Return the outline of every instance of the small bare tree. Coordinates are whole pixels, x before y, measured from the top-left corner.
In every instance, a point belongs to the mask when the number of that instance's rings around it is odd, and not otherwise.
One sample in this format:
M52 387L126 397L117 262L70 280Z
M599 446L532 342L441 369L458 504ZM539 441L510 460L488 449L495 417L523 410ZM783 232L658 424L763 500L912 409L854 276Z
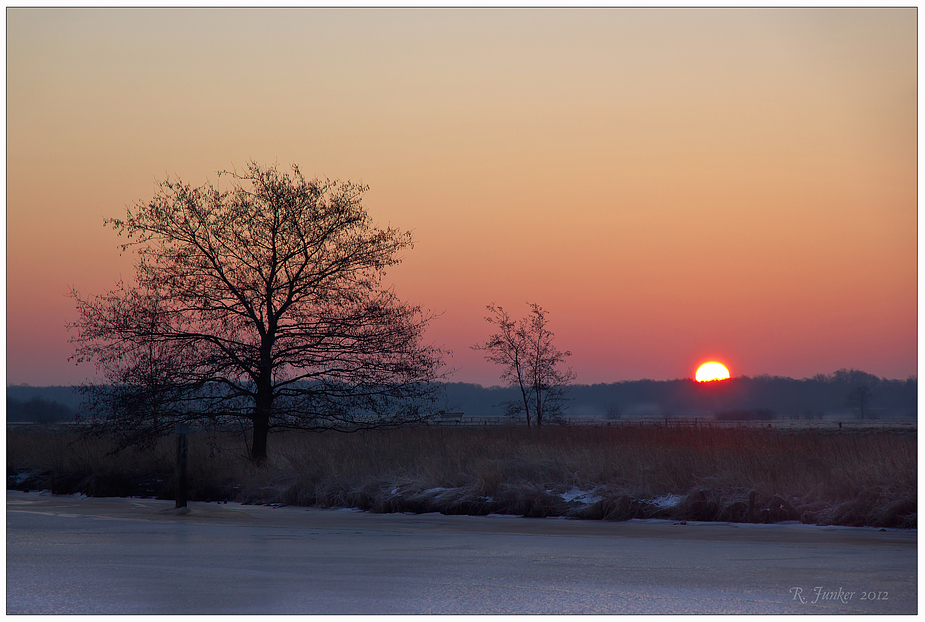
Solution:
M851 408L858 408L860 419L865 419L869 413L869 406L873 396L873 392L868 385L859 385L847 395L845 405Z
M305 179L295 165L291 174L251 163L244 174L228 174L233 182L222 191L208 184L198 188L176 181L165 181L153 200L128 208L126 218L106 222L127 239L121 249L137 248L139 256L135 284L122 285L105 295L84 298L72 290L78 311L74 359L95 361L103 380L84 387L91 418L105 429L124 432L127 442L141 442L171 430L176 422L246 421L252 428L251 459L258 463L266 460L268 431L281 428L354 430L358 428L396 425L424 418L437 388L442 351L421 343L428 320L419 307L404 303L380 284L385 269L400 262L397 253L411 245L410 233L374 227L362 204L363 185Z
M553 343L554 335L547 327L547 312L536 303L531 303L528 316L515 322L502 307L493 304L486 306L491 314L484 319L498 329L486 342L475 345L472 349L484 351L486 360L503 366L501 378L520 391L521 399L505 403L507 412L514 416L524 415L529 428L534 421L538 427L550 419L561 415L565 392L576 374L569 368L562 370L557 367L572 354L568 351L560 351Z
M622 418L623 414L622 410L618 404L612 402L605 405L605 419L613 421L615 420L619 420Z

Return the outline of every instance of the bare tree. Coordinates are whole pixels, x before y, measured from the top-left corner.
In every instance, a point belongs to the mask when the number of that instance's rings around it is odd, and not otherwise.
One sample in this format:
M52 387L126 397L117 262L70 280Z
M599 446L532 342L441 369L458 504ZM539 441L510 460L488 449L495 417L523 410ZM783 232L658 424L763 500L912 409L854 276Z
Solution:
M846 406L858 409L860 418L865 419L868 411L870 402L873 396L873 392L867 384L863 384L858 386L849 393L846 398Z
M524 415L528 426L533 422L540 427L548 419L561 415L565 392L575 376L570 368L563 370L556 368L572 353L559 350L553 343L554 335L547 327L547 312L536 303L532 303L527 317L516 321L501 307L493 304L486 306L491 314L484 319L497 328L497 332L491 335L486 342L475 345L472 349L485 351L486 360L503 366L501 378L511 386L519 388L522 399L506 403L508 413L515 416Z
M306 181L296 165L291 173L251 163L243 174L219 173L231 177L231 188L192 187L179 181L164 181L152 201L128 208L126 218L105 221L127 240L120 248L138 250L136 282L129 286L122 283L105 295L84 298L72 290L80 318L69 328L76 331L74 360L93 360L104 381L84 386L92 420L105 428L125 431L127 442L141 442L171 429L176 421L223 422L241 420L253 427L251 457L256 463L266 460L268 432L280 428L353 430L360 428L396 425L425 418L434 399L443 351L421 343L428 320L419 307L404 303L380 283L386 268L399 263L398 252L412 245L410 233L374 227L362 204L365 186L323 180Z
M618 404L612 402L605 405L605 412L604 417L608 420L619 420L622 418L623 414L622 410Z

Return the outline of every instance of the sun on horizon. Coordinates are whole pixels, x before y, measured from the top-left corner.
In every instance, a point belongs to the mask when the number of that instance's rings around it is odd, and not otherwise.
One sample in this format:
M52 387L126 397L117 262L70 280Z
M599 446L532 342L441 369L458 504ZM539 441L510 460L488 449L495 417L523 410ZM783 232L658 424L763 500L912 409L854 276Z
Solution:
M697 370L695 376L696 381L700 382L704 382L728 379L730 374L726 366L718 362L713 361L702 364Z

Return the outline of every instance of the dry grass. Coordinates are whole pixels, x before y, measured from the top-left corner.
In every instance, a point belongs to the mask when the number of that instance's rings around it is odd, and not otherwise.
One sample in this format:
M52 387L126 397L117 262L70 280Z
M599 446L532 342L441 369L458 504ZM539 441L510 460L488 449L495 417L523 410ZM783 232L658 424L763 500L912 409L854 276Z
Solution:
M244 440L239 436L203 432L190 435L190 499L195 500L233 500L242 502L355 507L379 512L398 511L480 514L513 513L528 516L558 515L616 520L637 517L765 522L796 519L808 523L908 527L916 526L916 437L914 431L823 432L815 430L783 431L754 428L667 428L648 425L608 427L551 427L539 430L514 427L476 428L422 428L340 434L286 433L270 437L270 459L266 467L256 468L247 461ZM148 451L128 450L112 456L106 439L90 439L34 427L8 431L8 486L101 496L145 495L173 498L174 444L169 437ZM560 494L574 490L593 492L601 500L590 504L565 501ZM660 507L650 501L671 494L684 499L671 508Z

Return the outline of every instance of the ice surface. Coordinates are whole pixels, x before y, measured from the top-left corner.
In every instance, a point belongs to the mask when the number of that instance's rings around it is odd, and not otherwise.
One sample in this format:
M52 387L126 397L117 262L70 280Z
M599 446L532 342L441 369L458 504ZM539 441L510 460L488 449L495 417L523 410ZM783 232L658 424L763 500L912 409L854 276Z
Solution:
M191 503L189 515L172 515L173 502L144 499L99 499L7 492L7 613L136 614L373 614L737 613L742 614L915 614L917 597L916 531L777 525L740 525L649 520L619 522L370 513L298 508ZM854 592L850 600L811 602L816 587ZM860 592L889 595L886 599L860 600Z

